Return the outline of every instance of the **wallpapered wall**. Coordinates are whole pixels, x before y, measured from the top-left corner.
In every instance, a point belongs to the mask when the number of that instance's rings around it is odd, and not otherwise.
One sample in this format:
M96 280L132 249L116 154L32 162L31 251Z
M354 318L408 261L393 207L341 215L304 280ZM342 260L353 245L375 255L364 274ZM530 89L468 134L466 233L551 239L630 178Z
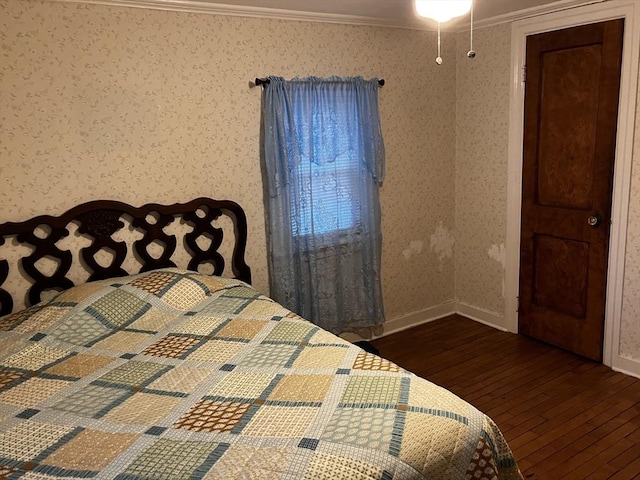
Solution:
M259 164L259 128L260 90L248 86L255 76L360 75L388 80L380 95L388 162L387 178L381 190L384 241L383 284L388 320L455 300L502 316L506 215L510 26L503 25L477 30L474 41L480 56L471 62L465 58L469 40L465 34L443 36L445 65L434 65L435 34L410 30L202 15L129 8L26 0L0 0L0 221L19 220L41 213L57 214L78 203L99 198L113 198L137 205L148 202L183 202L202 195L237 200L246 210L249 223L248 259L257 289L268 293L262 179ZM640 126L637 121L625 275L621 354L640 361Z
M458 301L484 309L502 316L504 309L503 285L504 279L504 247L506 240L506 184L507 180L511 29L508 24L477 30L474 35L474 49L479 52L476 61L459 60L457 64L456 186L456 294ZM640 102L636 106L636 118L629 215L620 340L620 356L640 362ZM468 49L468 34L458 34L458 48L457 58L462 58Z
M620 355L640 362L640 80L639 82L638 100L636 104L636 117L633 156L628 228L625 261L625 272L623 288L624 294L621 327Z
M249 226L248 262L253 270L255 287L268 293L262 178L259 164L260 88L249 88L249 81L258 76L377 76L388 81L380 93L388 172L381 194L384 239L383 278L386 313L388 320L454 299L453 237L454 221L455 113L455 37L444 35L444 66L435 66L435 34L410 30L206 15L97 5L24 0L0 0L0 221L17 221L42 213L58 214L78 203L107 197L132 204L184 202L199 196L234 199L246 209Z
M459 301L503 316L504 309L504 248L506 237L507 169L508 156L510 49L511 26L507 24L489 28L479 29L474 32L474 48L479 56L471 60L465 56L469 48L469 34L459 34L457 40L456 157L456 293Z

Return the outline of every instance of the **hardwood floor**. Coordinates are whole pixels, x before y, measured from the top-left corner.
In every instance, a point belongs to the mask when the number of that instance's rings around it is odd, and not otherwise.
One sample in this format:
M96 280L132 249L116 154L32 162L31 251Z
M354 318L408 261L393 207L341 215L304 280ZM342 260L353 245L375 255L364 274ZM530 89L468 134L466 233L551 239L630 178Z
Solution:
M370 342L380 350L380 355L417 374L448 389L493 418L507 439L526 479L544 480L585 480L606 479L625 480L640 479L640 379L615 372L604 366L525 337L499 331L460 316L455 315Z

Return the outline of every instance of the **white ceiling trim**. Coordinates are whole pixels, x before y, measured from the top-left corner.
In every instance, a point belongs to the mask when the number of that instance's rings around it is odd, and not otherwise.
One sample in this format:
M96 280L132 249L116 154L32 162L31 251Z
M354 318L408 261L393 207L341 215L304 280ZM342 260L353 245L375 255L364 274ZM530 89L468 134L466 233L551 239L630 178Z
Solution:
M610 0L561 0L556 2L551 3L496 16L478 21L474 21L474 28L483 28L530 18L547 14L555 13L587 5L605 2ZM468 25L460 29L460 31L468 30Z
M373 17L333 14L298 11L248 6L220 4L190 0L52 0L57 2L94 4L114 6L119 6L191 13L264 18L295 21L303 21L344 24L418 29L418 28L399 25L391 20Z
M92 4L150 9L191 13L263 18L283 20L373 26L377 26L434 31L435 27L429 24L418 27L398 24L395 20L372 17L310 12L213 3L194 0L52 0L60 2ZM533 17L562 11L586 5L605 2L609 0L559 0L559 1L484 19L474 21L474 29L488 27ZM450 29L464 31L469 28L468 21L460 20Z

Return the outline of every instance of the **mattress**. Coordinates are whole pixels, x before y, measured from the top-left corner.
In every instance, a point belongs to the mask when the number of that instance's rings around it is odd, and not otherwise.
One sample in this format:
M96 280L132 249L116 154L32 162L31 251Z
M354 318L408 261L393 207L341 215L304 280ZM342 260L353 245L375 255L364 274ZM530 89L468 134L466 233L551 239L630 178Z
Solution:
M522 479L504 436L489 417L449 392L310 323L242 282L172 268L126 277L87 283L64 291L51 300L0 319L0 476L11 478L222 479Z

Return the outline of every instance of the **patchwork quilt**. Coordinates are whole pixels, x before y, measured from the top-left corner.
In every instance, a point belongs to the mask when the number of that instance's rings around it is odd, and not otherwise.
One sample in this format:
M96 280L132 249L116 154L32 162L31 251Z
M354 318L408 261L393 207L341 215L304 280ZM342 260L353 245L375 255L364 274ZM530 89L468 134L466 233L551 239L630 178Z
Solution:
M241 282L174 269L165 269L132 276L84 284L61 293L50 301L0 319L0 478L222 479L522 479L505 440L492 420L453 394L319 328Z

